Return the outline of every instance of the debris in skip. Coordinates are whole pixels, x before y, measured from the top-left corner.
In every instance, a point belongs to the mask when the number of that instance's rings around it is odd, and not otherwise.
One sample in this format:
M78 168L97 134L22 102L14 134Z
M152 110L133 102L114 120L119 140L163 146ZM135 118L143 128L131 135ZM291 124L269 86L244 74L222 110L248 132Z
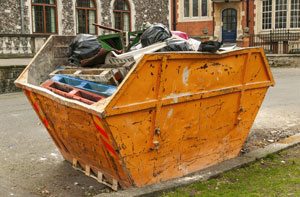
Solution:
M73 167L112 189L138 187L184 176L237 156L239 153L253 123L269 87L275 83L263 50L259 48L222 47L222 43L214 41L201 42L188 36L185 32L171 31L162 24L145 24L139 31L127 32L95 24L93 25L116 33L98 36L83 34L76 36L51 36L15 82L16 86L22 88L29 101L63 156Z

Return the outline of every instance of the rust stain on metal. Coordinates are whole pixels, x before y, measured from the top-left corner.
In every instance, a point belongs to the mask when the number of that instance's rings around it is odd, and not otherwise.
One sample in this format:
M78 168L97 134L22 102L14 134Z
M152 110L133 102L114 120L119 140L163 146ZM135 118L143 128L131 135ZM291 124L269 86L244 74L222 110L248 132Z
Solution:
M262 49L245 49L228 53L218 54L184 53L162 53L146 54L132 69L113 96L103 104L97 103L91 106L74 103L66 99L61 98L35 87L24 83L26 76L19 76L22 82L16 84L26 90L34 90L34 98L37 104L27 95L40 118L39 110L41 110L47 120L44 124L64 157L76 167L80 165L88 176L92 176L114 188L119 184L124 188L139 186L155 183L186 175L237 156L247 136L257 114L269 86L274 85L274 81ZM29 78L33 74L34 68L31 72L27 73Z

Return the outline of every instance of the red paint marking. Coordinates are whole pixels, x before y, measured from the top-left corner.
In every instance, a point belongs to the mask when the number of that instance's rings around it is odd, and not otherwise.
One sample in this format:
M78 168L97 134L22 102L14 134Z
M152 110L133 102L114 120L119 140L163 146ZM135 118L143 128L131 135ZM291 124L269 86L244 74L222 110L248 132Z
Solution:
M109 149L112 154L113 152L113 154L116 158L117 156L114 150L113 149L106 141L102 139L103 142L107 149Z
M37 111L40 112L39 108L36 102L34 102L34 105Z
M30 97L31 92L28 90L26 90L27 93Z
M49 126L48 122L46 118L43 119L43 120L46 127L47 129Z
M108 137L108 134L95 122L94 122L97 129L106 139L110 139Z
M101 120L98 116L94 116L100 121L101 123Z

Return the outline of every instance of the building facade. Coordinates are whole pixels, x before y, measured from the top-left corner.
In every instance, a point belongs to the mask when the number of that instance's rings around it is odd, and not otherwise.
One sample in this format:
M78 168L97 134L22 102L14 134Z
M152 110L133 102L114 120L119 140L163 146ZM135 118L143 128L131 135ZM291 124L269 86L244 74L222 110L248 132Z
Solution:
M254 34L268 33L272 30L277 29L288 29L295 32L300 32L300 0L174 0L170 3L172 8L171 13L172 28L178 30L186 32L191 36L201 37L202 36L208 36L217 40L225 42L235 42L242 37L245 33Z
M220 41L227 42L235 42L243 37L244 33L253 34L269 33L273 29L288 29L295 32L300 32L300 0L147 0L143 1L135 0L9 0L11 1L0 0L1 5L0 10L0 34L12 34L47 35L55 34L62 35L75 35L81 33L86 33L98 35L105 33L105 31L92 25L94 23L127 31L131 31L138 30L144 22L157 23L162 23L170 27L170 29L186 32L189 36L202 38L206 37Z
M156 23L162 23L169 26L170 18L169 20L170 5L169 0L151 0L146 1L132 0L12 0L8 1L4 0L0 0L1 5L0 10L0 34L25 34L48 35L54 34L63 35L75 35L80 33L101 34L103 30L99 29L92 25L94 23L127 31L133 31L138 29L145 22Z

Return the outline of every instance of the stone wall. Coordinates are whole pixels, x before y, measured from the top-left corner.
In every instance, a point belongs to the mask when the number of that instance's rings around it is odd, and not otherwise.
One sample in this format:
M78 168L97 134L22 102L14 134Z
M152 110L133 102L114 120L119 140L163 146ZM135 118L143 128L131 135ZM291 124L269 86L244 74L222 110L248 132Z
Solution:
M0 69L0 94L2 93L6 93L20 91L21 89L16 87L14 84L14 82L18 76L19 76L26 66L25 65L23 66L1 66Z
M169 0L148 0L144 1L136 0L127 0L130 4L131 10L131 20L132 30L138 30L143 23L143 22L158 23L162 23L169 26ZM21 34L21 11L20 0L0 0L0 16L0 34ZM75 8L75 4L76 0L57 0L58 26L58 35L72 35L76 34ZM95 0L97 7L98 23L106 26L113 27L114 20L113 15L113 6L114 0ZM25 34L32 34L31 2L31 0L23 0L24 4L24 26ZM104 31L101 30L97 32L100 34Z
M150 0L146 1L132 0L128 0L129 4L130 4L131 14L131 26L132 24L131 30L139 30L141 26L144 22L157 23L161 23L167 26L169 26L169 0ZM113 11L112 13L113 6L113 2L115 1L107 0L102 0L101 3L101 11L102 9L101 16L102 16L100 24L110 27L114 27Z
M270 66L273 67L300 67L300 54L267 54L267 58Z
M61 14L61 25L59 25L59 29L61 29L62 35L74 35L76 31L75 28L75 23L74 18L75 10L74 12L75 5L73 1L69 0L61 0L62 4L62 11L59 15ZM59 16L58 20L60 18Z
M0 0L0 27L0 34L20 34L21 32L21 11L20 0ZM29 23L30 25L28 14L29 16L29 12L28 5L26 5L27 0L23 0L24 12L24 32L25 34L30 32Z
M136 23L136 29L138 29L143 23L144 22L157 23L161 23L167 26L169 26L169 7L168 0L151 0L145 1L135 0L134 2L136 10L135 9L136 15L135 19Z
M10 1L4 0L0 0L0 5L1 3L0 10L0 33L13 33L18 34L16 33L21 33L21 23L20 8L20 4L18 0L8 0Z

